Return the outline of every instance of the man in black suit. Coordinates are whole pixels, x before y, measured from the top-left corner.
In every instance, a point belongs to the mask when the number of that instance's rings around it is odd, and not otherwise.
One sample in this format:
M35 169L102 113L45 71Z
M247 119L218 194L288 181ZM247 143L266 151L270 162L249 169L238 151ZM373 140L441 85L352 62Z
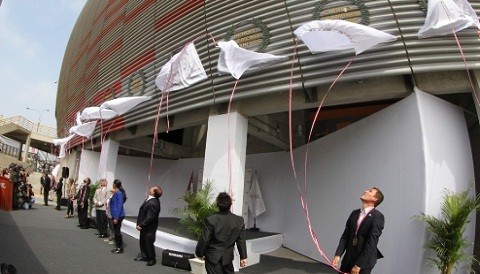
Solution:
M245 236L245 227L243 218L230 212L230 208L232 204L232 199L227 193L223 192L217 196L216 203L220 211L205 218L204 228L196 247L195 253L197 257L205 260L205 267L208 274L234 274L234 267L232 262L234 258L234 245L236 242L240 257L240 267L245 267L247 264L247 254Z
M42 174L41 180L41 184L43 192L44 198L44 205L47 206L48 206L49 191L50 191L51 186L51 182L50 178L46 172Z
M57 210L61 210L61 202L63 186L63 178L60 178L59 182L56 185L54 189L54 190L56 194L57 200L57 204L55 208Z
M340 269L342 272L354 274L370 274L378 259L383 258L383 256L377 247L378 242L384 227L384 215L375 208L384 200L383 194L376 186L365 191L361 197L362 204L362 208L353 211L347 221L332 262L333 266L337 267L341 256L345 251L345 256L343 257Z
M77 209L78 213L79 223L78 227L82 229L88 229L89 227L88 212L88 208L89 194L90 190L89 186L91 182L90 178L85 178L82 185L79 190L75 198L77 201Z
M156 257L154 243L156 239L156 233L158 225L158 219L161 208L159 199L162 195L162 190L159 186L155 186L149 189L149 196L141 206L137 218L136 229L140 231L140 240L139 238L140 245L141 255L134 259L136 261L147 261L147 266L152 266L156 264Z

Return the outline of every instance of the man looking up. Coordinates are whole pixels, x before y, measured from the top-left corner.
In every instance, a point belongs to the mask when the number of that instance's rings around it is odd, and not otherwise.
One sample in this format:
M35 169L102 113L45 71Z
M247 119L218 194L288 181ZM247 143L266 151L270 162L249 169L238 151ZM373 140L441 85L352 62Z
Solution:
M375 208L384 200L383 194L376 186L363 192L361 197L362 207L353 211L347 221L332 262L333 266L337 267L341 256L345 251L345 256L343 257L340 269L342 272L354 274L370 274L378 259L383 258L383 256L377 247L380 236L384 227L384 215Z
M156 239L156 233L158 225L158 219L161 208L159 199L162 195L162 190L159 186L155 186L150 188L148 192L149 196L141 206L138 213L136 229L140 232L140 239L139 239L141 255L134 259L136 261L147 261L147 266L152 266L156 264L156 257L154 243Z

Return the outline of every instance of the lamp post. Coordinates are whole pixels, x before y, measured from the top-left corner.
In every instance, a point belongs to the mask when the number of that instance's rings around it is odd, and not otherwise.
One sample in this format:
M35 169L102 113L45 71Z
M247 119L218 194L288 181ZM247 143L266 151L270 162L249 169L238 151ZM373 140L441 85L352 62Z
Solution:
M43 115L45 111L49 112L49 109L45 109L41 111L32 108L26 107L27 110L30 110L38 112L39 116L36 132L38 133L39 131L39 129Z

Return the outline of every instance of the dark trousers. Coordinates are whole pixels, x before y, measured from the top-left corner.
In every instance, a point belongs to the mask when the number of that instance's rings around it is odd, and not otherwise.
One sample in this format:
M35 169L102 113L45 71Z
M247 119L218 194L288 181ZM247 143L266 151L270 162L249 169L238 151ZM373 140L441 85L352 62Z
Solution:
M222 262L221 259L218 263L214 263L207 261L209 260L205 260L205 268L207 273L210 274L234 274L234 267L232 262L230 262L227 264L222 266Z
M369 268L367 269L362 269L360 270L360 274L370 274L373 269L374 268ZM341 272L339 272L339 274L343 273ZM347 270L346 273L349 273Z
M123 219L119 219L121 220L117 220L117 224L113 223L113 227L115 236L115 243L117 248L123 248L123 239L121 231L121 227Z
M96 216L97 228L100 234L105 235L107 234L107 225L108 227L106 212L105 210L98 210L97 208L96 212Z
M60 209L61 205L61 200L62 194L60 193L58 193L56 194L57 198L57 209Z
M44 204L47 205L48 205L48 201L50 188L44 188L43 190L44 200Z
M79 204L78 207L78 211L79 225L83 227L87 227L89 226L88 215L88 204L84 204L84 205L82 208Z
M108 221L107 219L108 225L108 235L111 241L112 240L113 240L115 235L113 225L113 221L112 219L107 217Z
M74 212L73 201L69 199L67 211L67 215L72 215L73 217Z
M155 260L156 258L154 243L156 239L156 230L152 231L144 231L142 230L144 229L140 230L140 240L139 238L141 255L149 260Z

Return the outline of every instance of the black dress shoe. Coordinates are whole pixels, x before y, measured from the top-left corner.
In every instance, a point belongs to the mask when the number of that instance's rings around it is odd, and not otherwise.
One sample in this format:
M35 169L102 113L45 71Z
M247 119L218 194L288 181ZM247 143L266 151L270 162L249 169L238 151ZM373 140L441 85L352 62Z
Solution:
M106 238L109 236L105 234L101 234L97 237L100 238Z
M115 254L119 254L124 253L124 252L123 248L116 248L110 251Z
M148 266L152 266L156 264L156 260L151 260L149 261L148 261L146 265Z
M138 257L134 258L134 261L148 261L147 258L143 257Z
M77 227L83 227L81 225L77 225Z

